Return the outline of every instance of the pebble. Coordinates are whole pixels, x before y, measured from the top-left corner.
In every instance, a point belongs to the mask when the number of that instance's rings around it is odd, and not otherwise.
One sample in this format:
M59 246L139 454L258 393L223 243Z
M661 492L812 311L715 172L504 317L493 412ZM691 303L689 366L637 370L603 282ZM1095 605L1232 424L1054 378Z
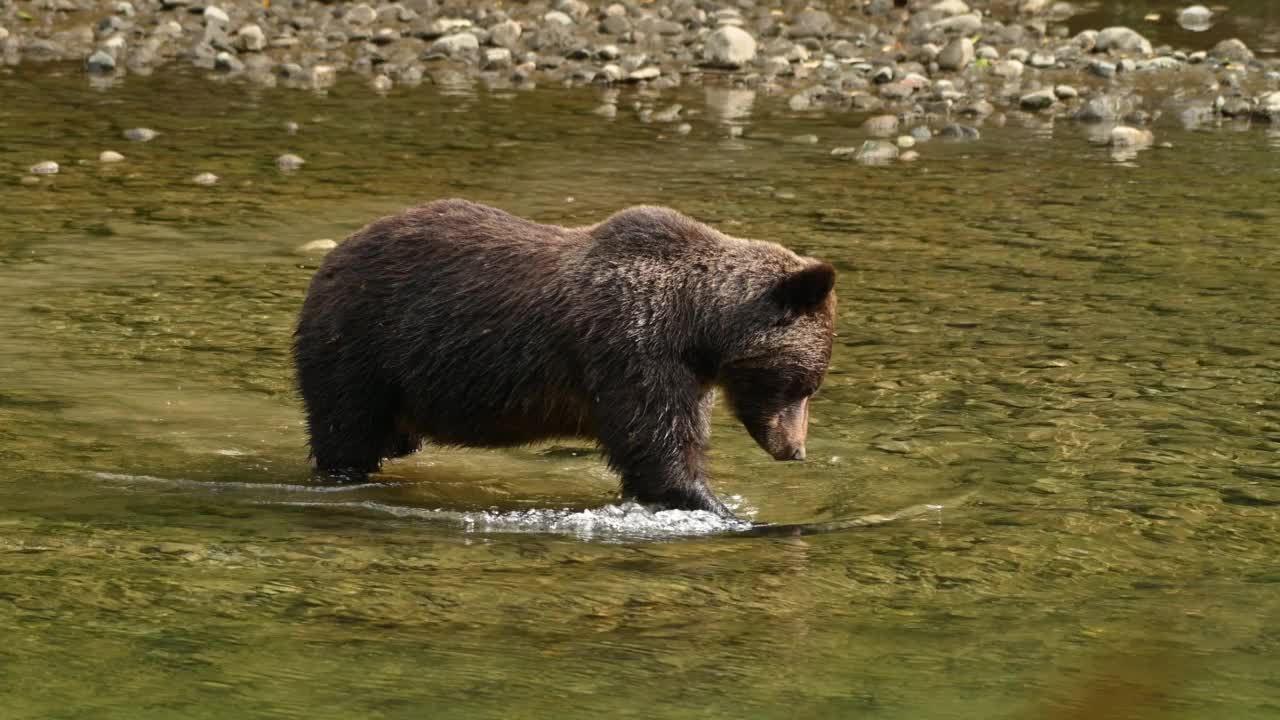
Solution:
M297 250L303 253L325 253L337 247L337 242L331 239L326 238L311 241L299 246Z
M1254 59L1254 54L1240 39L1232 38L1217 43L1209 52L1208 56L1232 62L1246 63Z
M1113 128L1110 134L1109 144L1115 147L1124 147L1128 148L1149 146L1153 141L1153 133L1149 130L1135 128L1121 125Z
M1011 59L1007 59L995 63L992 67L991 71L995 76L1011 79L1020 77L1023 73L1024 69L1023 63L1017 60Z
M543 15L544 22L552 24L556 24L566 26L573 25L575 21L567 14L557 10L552 10Z
M939 133L940 137L957 140L978 140L981 136L980 131L974 127L956 123L951 123L944 126Z
M914 147L917 141L912 135L902 135L897 138L896 142L899 148L906 149Z
M50 175L59 173L59 166L57 162L51 161L42 161L30 167L29 172L34 175Z
M736 68L751 62L756 56L757 44L755 38L745 31L735 26L724 26L715 30L707 37L704 47L704 58L707 63L714 66Z
M360 3L348 10L344 17L345 22L355 25L368 25L374 23L377 19L377 12L369 5L364 3Z
M627 81L635 82L650 81L658 78L662 74L659 68L652 66L648 66L630 72L626 77Z
M488 48L483 51L482 58L481 67L485 69L499 69L509 67L513 64L513 57L511 51L505 47L500 47L496 48Z
M149 128L142 127L126 129L123 133L123 137L128 140L138 142L148 142L154 139L159 133Z
M932 139L932 133L928 127L922 125L912 128L910 131L910 136L918 143L927 142Z
M1177 17L1177 24L1185 29L1195 32L1202 32L1211 28L1212 22L1212 10L1202 5L1192 5L1181 10Z
M298 156L293 154L284 154L279 156L274 160L277 167L283 170L296 170L300 168L305 164L305 160Z
M1025 110L1036 111L1047 109L1056 103L1056 95L1053 87L1048 87L1023 95L1020 99L1019 103L1021 108Z
M498 23L490 28L488 40L493 45L510 49L514 47L523 33L523 29L520 23L509 19Z
M1112 63L1100 60L1094 60L1089 64L1087 69L1092 74L1104 78L1110 78L1116 75L1117 69L1116 65Z
M442 37L436 40L426 51L426 55L440 55L455 56L478 51L479 43L475 35L467 32L463 32Z
M370 85L375 92L382 93L390 92L394 84L390 77L385 75L379 74L370 81Z
M265 34L261 28L255 24L248 24L241 27L236 34L237 42L241 50L251 52L259 52L265 49L267 45Z
M203 16L207 25L211 24L226 25L230 22L230 18L226 12L217 6L212 5L204 7Z
M1054 86L1054 93L1058 99L1063 100L1073 99L1078 97L1078 91L1072 86L1063 84Z
M899 125L899 121L897 117L893 115L877 115L869 118L864 122L862 127L866 132L874 137L888 137L893 135L897 132Z
M105 74L114 72L116 65L115 58L109 53L104 50L97 50L89 56L86 62L86 68L90 73Z
M946 71L954 71L961 70L975 59L975 51L973 41L966 37L959 37L951 39L937 56L937 62L940 69Z
M918 160L920 156L918 152L914 150L908 150L902 153L898 158L900 162L914 162Z
M104 163L117 163L125 160L125 156L118 152L109 150L107 150L100 153L99 158L99 162Z
M192 182L198 185L209 186L216 184L220 178L214 174L209 172L205 172L199 174L192 178Z
M882 140L866 140L858 149L854 156L855 160L865 165L878 165L885 164L898 158L899 150L897 146L892 143Z
M1136 53L1142 55L1150 55L1152 51L1152 46L1149 40L1133 29L1121 26L1116 26L1103 29L1097 33L1094 48L1096 52Z
M1032 67L1041 69L1053 67L1057 62L1056 57L1052 54L1041 52L1033 52L1029 58L1028 62Z

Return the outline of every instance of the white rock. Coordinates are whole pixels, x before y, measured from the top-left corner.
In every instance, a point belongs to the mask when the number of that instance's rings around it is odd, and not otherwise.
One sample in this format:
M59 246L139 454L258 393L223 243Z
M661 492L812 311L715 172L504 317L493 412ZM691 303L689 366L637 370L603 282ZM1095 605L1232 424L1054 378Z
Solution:
M217 6L211 5L205 8L203 14L206 24L212 24L216 23L224 26L230 22L227 12Z
M573 19L567 14L557 10L552 10L543 15L544 22L566 26L573 24Z
M479 45L476 35L464 32L445 36L438 39L428 48L428 54L441 53L451 56L478 51Z
M265 34L259 25L253 24L246 24L239 29L236 34L240 48L246 51L258 52L264 50L267 44Z
M104 163L115 163L125 161L125 156L115 151L107 150L99 154L99 162Z
M1144 147L1150 145L1154 139L1153 133L1149 130L1135 128L1121 125L1113 128L1110 133L1109 144L1115 147Z
M51 161L42 161L30 167L29 172L36 175L50 175L59 173L59 166L57 162Z
M219 180L218 176L208 172L203 172L192 178L192 182L198 185L209 186L216 184Z
M930 10L949 16L964 14L970 12L969 6L962 0L941 0L930 6Z
M332 250L337 247L337 242L331 239L326 238L312 241L298 246L297 251L304 253L325 253Z
M756 40L748 33L740 28L732 26L721 26L708 35L704 47L704 57L707 63L723 67L739 67L753 60L756 55Z
M347 22L354 25L367 25L377 21L377 13L369 4L361 3L351 8L344 17Z
M295 170L300 168L305 164L305 160L294 154L284 154L275 158L275 163L277 167L283 170Z
M634 82L653 80L661 76L661 71L658 67L652 66L648 66L633 71L627 75L627 79Z

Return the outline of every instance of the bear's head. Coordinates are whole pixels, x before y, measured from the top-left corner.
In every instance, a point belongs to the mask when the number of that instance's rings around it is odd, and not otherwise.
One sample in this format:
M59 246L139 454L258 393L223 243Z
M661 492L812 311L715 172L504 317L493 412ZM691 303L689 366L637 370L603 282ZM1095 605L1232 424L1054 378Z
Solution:
M735 315L739 329L729 351L723 355L717 383L725 390L731 409L757 443L776 460L804 460L810 399L824 381L832 351L836 302L833 290L836 272L832 265L808 258L797 258L801 267L780 270L769 277L756 279L756 290Z

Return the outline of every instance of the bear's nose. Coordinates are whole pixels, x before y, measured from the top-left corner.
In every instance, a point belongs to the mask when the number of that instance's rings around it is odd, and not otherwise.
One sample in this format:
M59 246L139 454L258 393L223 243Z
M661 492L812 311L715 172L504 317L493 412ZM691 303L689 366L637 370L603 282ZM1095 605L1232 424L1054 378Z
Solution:
M806 449L802 446L797 448L796 448L790 459L799 461L804 460L806 456Z

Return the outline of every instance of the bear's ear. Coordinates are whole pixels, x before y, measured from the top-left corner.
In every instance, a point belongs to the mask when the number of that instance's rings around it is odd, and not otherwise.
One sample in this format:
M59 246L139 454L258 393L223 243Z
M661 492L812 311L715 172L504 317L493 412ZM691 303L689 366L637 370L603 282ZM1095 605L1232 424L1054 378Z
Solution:
M773 298L783 308L802 312L814 309L824 302L833 289L836 272L833 266L824 262L819 262L798 271L785 275L774 288Z

